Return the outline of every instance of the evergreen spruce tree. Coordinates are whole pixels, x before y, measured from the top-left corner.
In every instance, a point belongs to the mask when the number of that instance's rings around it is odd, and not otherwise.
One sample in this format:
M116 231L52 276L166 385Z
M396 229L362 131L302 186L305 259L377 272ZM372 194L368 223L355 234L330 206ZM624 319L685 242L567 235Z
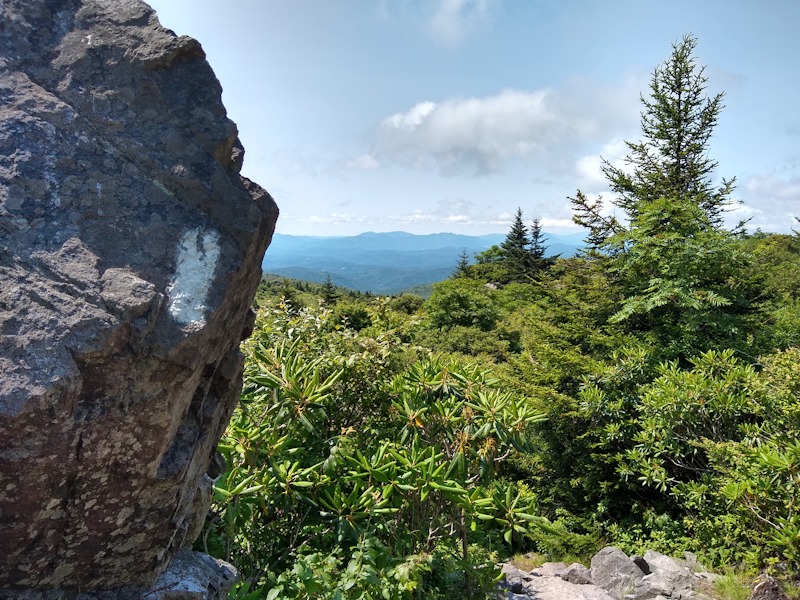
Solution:
M530 242L528 235L527 229L524 223L522 210L518 206L511 228L501 246L507 253L520 252L524 251L529 246Z
M638 208L642 201L654 201L660 198L679 198L690 199L706 213L710 226L720 226L725 208L731 204L730 195L733 189L734 180L723 180L720 186L715 188L710 181L718 163L708 157L708 144L722 108L723 93L718 93L712 99L705 95L707 79L704 67L698 67L692 54L697 44L696 38L686 35L682 41L674 46L671 57L654 71L650 84L651 98L642 98L644 110L641 116L641 125L644 139L637 143L626 142L630 152L626 162L634 167L631 174L604 161L603 171L618 196L614 202L632 218L638 214Z
M330 273L326 273L326 277L322 286L322 298L325 304L331 306L336 303L339 295L336 287L332 281Z
M530 274L533 269L533 262L530 250L531 241L529 237L527 228L524 223L522 209L518 208L510 230L501 245L502 257L505 264L513 281L522 281Z
M528 251L535 271L541 271L549 267L554 261L550 258L546 257L546 252L548 247L546 243L547 240L541 226L539 218L533 220L529 230L530 245Z
M709 98L705 94L707 80L704 67L698 67L693 53L698 41L692 36L685 36L681 42L673 45L673 53L667 61L655 69L650 84L650 98L641 97L644 109L641 115L642 142L625 142L630 152L625 161L629 168L619 168L604 159L602 169L616 196L611 203L623 210L627 221L635 220L643 204L664 198L688 201L700 207L706 215L706 227L721 228L724 210L734 203L730 198L736 179L724 180L716 188L711 180L718 163L708 157L708 145L722 108L723 92ZM600 202L590 202L580 191L571 200L576 214L572 219L590 230L589 246L602 247L612 253L624 250L626 225L611 217L602 215Z
M545 254L547 247L543 244L546 240L541 228L540 220L537 217L533 222L529 230L530 248L529 250L531 255L534 260L539 261L545 258Z
M465 247L460 254L458 258L458 262L455 270L452 275L453 278L465 277L469 276L470 266L468 250Z
M745 268L748 258L737 248L735 233L724 229L722 218L733 188L733 180L725 180L716 188L710 180L718 164L708 157L708 144L722 106L723 93L710 98L704 96L707 79L692 55L697 42L691 35L674 45L670 59L655 69L650 85L651 97L641 99L644 108L641 118L643 141L635 143L626 142L630 152L625 170L604 161L603 170L616 196L611 202L624 213L624 221L603 214L600 202L592 202L580 191L572 201L575 212L574 220L589 229L590 255L599 256L619 282L625 299L611 321L626 322L632 330L640 332L665 351L665 358L687 357L709 349L734 346L746 337L748 315L753 315L756 290L737 279L736 273Z

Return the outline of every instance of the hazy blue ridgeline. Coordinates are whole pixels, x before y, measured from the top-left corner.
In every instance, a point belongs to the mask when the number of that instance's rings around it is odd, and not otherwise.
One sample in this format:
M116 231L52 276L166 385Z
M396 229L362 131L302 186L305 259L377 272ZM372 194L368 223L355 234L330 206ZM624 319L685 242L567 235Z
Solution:
M322 283L328 274L336 285L377 294L396 294L413 287L432 283L448 278L454 269L462 252L465 248L472 262L473 255L503 242L505 234L474 236L446 233L419 235L402 232L375 233L369 232L355 236L337 237L296 236L281 234L275 235L263 261L263 272ZM583 245L583 232L567 235L546 234L547 255L573 256Z

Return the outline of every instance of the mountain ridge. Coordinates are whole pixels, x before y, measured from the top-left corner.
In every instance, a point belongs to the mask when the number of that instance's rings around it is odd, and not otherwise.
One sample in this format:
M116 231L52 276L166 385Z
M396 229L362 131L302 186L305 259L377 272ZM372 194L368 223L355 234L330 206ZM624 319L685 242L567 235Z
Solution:
M300 236L276 233L262 263L263 272L321 283L329 276L335 285L380 295L393 295L413 287L434 283L447 278L454 270L462 252L466 250L474 263L474 255L503 242L506 234L491 234L472 236L447 232L421 235L400 231L387 232L367 232L353 236ZM574 256L583 245L582 234L560 235L545 233L545 243L548 247L547 256Z

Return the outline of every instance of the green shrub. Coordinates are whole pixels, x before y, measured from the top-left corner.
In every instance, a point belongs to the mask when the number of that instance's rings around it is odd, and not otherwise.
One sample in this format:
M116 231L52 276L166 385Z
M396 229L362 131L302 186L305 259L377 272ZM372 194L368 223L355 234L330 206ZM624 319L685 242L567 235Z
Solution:
M203 538L208 550L235 563L244 576L239 595L250 598L403 598L451 575L437 572L438 564L457 565L468 596L483 593L498 571L481 552L472 555L474 540L495 539L510 550L524 541L531 528L547 527L523 489L516 485L492 486L496 473L509 456L529 449L528 426L542 418L525 399L500 389L489 373L474 365L421 356L391 329L369 337L349 328L331 326L335 316L327 310L292 313L279 309L261 311L254 334L243 346L247 356L244 394L220 446L229 468L214 488L217 516ZM433 562L436 552L449 552L457 561Z

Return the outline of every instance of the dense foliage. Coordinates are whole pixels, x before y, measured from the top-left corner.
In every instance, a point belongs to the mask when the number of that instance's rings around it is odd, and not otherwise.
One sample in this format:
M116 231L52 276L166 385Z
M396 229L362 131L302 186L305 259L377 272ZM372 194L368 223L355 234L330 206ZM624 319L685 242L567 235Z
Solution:
M520 209L504 243L479 255L474 265L463 255L449 280L437 283L427 301L407 293L390 299L351 294L338 288L274 279L263 284L256 332L244 345L247 361L244 396L221 446L229 468L216 485L215 517L200 540L211 552L235 561L245 577L237 595L252 598L484 598L496 579L496 562L516 552L587 556L607 542L629 551L698 552L710 565L772 570L786 578L799 572L800 551L800 237L729 229L723 224L733 182L714 183L715 167L707 148L723 96L704 97L705 75L692 56L696 41L687 36L655 72L642 115L643 142L630 143L627 167L605 167L621 220L607 216L602 204L578 192L573 200L576 221L587 228L587 251L574 259L543 259L544 238L537 220L526 226Z
M248 358L243 399L220 446L229 468L215 489L219 515L204 541L210 550L234 561L246 575L244 588L252 598L403 598L417 590L427 598L485 594L496 579L495 558L484 550L473 556L473 541L512 549L535 527L548 527L533 505L534 498L523 484L497 485L498 470L511 455L529 450L529 425L544 419L530 400L500 387L498 380L476 365L435 357L402 341L386 302L377 302L368 316L374 324L360 332L337 323L335 312L324 309L294 311L287 303L261 311L256 331L244 346ZM464 573L457 582L445 576L453 569ZM434 569L435 564L448 564L448 570Z

